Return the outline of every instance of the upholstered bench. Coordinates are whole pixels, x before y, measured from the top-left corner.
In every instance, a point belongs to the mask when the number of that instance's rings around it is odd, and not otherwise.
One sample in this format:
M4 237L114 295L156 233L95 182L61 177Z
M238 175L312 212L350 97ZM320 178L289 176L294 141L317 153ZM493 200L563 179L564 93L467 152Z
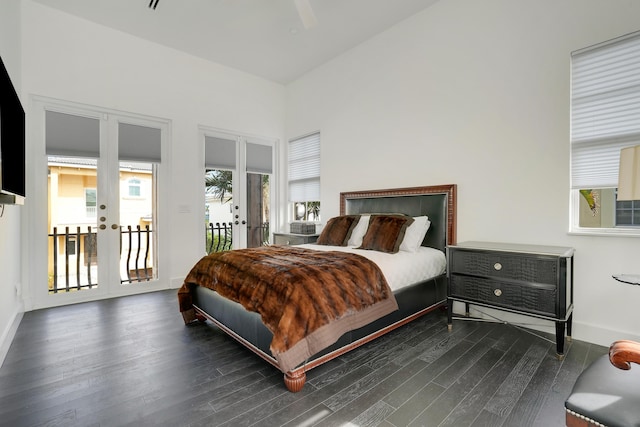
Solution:
M610 346L609 355L604 355L596 360L580 374L573 388L572 392L565 403L566 415L566 425L570 427L614 426L640 426L640 367L636 366L632 368L629 362L640 363L640 344L632 341L617 341Z

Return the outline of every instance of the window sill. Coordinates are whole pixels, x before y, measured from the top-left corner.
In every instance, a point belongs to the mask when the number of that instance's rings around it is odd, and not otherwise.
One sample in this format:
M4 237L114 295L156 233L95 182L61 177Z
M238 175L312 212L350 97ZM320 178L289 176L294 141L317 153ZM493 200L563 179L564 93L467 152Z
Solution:
M573 229L568 232L569 235L598 236L609 237L640 237L640 228L618 227L620 228L577 228Z

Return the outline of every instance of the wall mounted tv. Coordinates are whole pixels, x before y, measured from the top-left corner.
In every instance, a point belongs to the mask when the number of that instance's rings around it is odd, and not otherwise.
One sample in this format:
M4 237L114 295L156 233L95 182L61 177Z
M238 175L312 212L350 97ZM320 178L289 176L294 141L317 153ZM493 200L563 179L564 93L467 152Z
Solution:
M25 196L25 113L18 96L0 56L0 204L23 204Z

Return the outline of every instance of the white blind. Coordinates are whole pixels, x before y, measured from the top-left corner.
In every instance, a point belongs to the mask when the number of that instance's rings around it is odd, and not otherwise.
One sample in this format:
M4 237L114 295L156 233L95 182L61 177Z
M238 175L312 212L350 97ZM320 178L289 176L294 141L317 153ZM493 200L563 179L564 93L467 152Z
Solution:
M236 166L236 140L210 136L205 136L205 167L208 169L226 169L235 170Z
M124 123L119 123L118 128L118 154L119 160L137 161L161 163L161 129Z
M289 201L296 202L320 201L320 132L289 141L288 166Z
M45 111L45 142L47 155L60 156L98 158L100 152L99 148L100 144L100 122L98 119L57 112L51 111Z
M620 148L640 144L640 32L572 53L571 86L571 180L573 189L608 188L617 188Z
M246 142L246 168L247 172L263 174L271 174L273 161L272 158L272 148L270 145L266 145Z

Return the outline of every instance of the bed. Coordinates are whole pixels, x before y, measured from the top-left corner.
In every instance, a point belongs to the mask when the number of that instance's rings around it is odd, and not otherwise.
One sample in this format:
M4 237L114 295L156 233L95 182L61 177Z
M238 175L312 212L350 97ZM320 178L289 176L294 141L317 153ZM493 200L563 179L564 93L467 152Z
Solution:
M379 292L379 299L358 310L346 309L350 313L356 311L356 316L340 323L339 333L334 331L327 344L325 331L330 328L319 328L321 339L312 333L312 340L303 339L304 346L294 345L299 350L273 351L276 341L281 342L281 335L264 315L245 309L247 301L237 302L222 296L226 291L220 288L216 292L203 282L202 271L220 269L206 257L194 266L178 293L181 311L186 323L210 320L222 330L284 373L284 383L288 390L296 392L302 389L306 380L306 372L440 307L446 307L446 274L444 267L415 283L406 283L406 276L411 277L410 269L398 268L392 273L383 272L382 284L374 291L366 290L375 298ZM434 252L444 259L447 245L456 244L456 185L435 186L367 191L344 192L340 194L340 219L355 217L349 236L362 218L368 218L370 230L378 216L392 217L401 214L410 218L427 217L430 225L416 252ZM280 259L297 259L298 255L310 256L307 252L332 255L344 249L331 245L303 245L285 248L277 246L256 249L253 253L287 251ZM354 258L343 261L342 268L358 262L367 263L360 254L366 252L367 258L374 258L373 264L380 262L376 258L394 259L392 254L347 249L343 252L357 252ZM367 282L373 289L377 273L373 269L371 275L354 281ZM287 273L264 277L259 280L274 283ZM241 251L232 251L224 256L239 256ZM368 233L360 247L365 247L368 238L373 233ZM317 283L309 288L313 291L320 287ZM315 294L306 299L319 300ZM328 269L319 267L323 272Z

